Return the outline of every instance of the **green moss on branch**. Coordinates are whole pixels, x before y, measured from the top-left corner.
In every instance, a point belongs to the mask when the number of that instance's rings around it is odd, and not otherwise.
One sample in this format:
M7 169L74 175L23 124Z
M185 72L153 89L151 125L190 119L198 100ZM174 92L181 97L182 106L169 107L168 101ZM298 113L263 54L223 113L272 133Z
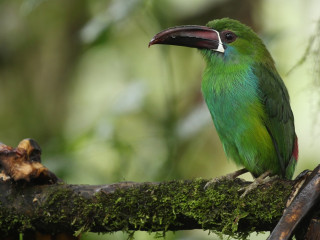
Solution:
M204 190L207 180L198 179L186 181L175 181L160 183L122 183L98 186L61 184L41 186L29 186L13 185L9 183L0 183L0 232L2 236L18 231L23 232L30 230L36 230L44 233L75 232L79 233L87 231L96 232L106 232L140 230L152 232L157 231L162 231L192 229L208 229L221 233L241 237L247 236L251 231L267 231L273 228L281 216L287 199L291 191L291 181L278 180L268 185L261 187L247 195L243 200L237 190L248 183L239 180L233 181L224 181Z

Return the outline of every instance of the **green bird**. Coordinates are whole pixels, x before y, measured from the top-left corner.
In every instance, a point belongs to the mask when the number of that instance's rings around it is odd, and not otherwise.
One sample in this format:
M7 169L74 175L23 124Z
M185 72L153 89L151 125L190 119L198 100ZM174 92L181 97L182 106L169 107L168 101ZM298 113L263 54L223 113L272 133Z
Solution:
M170 28L156 34L148 45L163 44L183 46L199 49L204 58L206 63L201 86L203 95L224 148L227 157L232 159L238 165L244 166L245 170L239 170L234 177L248 171L255 177L261 176L263 177L276 175L282 178L291 179L298 159L298 146L294 123L294 117L290 105L288 92L284 83L276 69L273 59L262 41L252 29L236 20L225 18L211 21L205 26L189 25Z

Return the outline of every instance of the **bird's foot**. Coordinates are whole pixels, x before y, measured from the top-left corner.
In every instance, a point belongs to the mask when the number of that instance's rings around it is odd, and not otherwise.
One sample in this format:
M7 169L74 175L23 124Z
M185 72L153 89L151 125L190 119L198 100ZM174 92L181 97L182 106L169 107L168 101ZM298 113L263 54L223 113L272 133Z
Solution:
M244 198L248 193L255 189L260 185L265 184L274 180L275 179L279 178L278 177L277 175L270 177L271 173L272 172L268 171L262 174L257 178L255 178L253 182L249 185L245 187L239 189L239 192L243 192L240 198Z
M239 170L238 170L234 172L230 173L226 175L214 178L207 182L205 186L204 185L204 189L207 189L210 185L214 185L216 183L223 181L229 180L233 180L239 176L243 174L248 172L248 170L244 168Z

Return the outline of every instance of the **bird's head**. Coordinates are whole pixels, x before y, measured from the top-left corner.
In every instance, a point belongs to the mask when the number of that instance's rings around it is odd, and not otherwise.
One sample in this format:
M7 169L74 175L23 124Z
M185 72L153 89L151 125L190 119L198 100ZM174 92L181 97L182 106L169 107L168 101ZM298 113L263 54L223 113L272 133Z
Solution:
M264 44L254 31L249 27L239 22L239 21L227 18L210 21L206 26L189 25L170 28L163 31L155 35L153 39L150 41L149 46L156 44L162 44L183 46L200 49L208 64L209 63L219 58L227 62L237 63L247 59L251 61L272 61L272 59Z

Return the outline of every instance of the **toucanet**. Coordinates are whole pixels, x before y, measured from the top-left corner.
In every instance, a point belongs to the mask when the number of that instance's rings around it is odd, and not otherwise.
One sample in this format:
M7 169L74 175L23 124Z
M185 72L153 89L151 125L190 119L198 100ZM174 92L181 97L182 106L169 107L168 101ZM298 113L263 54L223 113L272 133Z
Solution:
M274 61L263 42L252 29L236 20L224 18L211 21L205 26L189 25L170 28L156 34L150 42L149 46L156 44L166 44L197 48L203 56L206 63L201 87L204 98L210 112L217 131L224 148L226 155L238 165L242 166L255 177L262 175L276 175L282 178L292 179L298 156L298 146L294 123L294 117L290 105L288 92L284 83L275 67Z

